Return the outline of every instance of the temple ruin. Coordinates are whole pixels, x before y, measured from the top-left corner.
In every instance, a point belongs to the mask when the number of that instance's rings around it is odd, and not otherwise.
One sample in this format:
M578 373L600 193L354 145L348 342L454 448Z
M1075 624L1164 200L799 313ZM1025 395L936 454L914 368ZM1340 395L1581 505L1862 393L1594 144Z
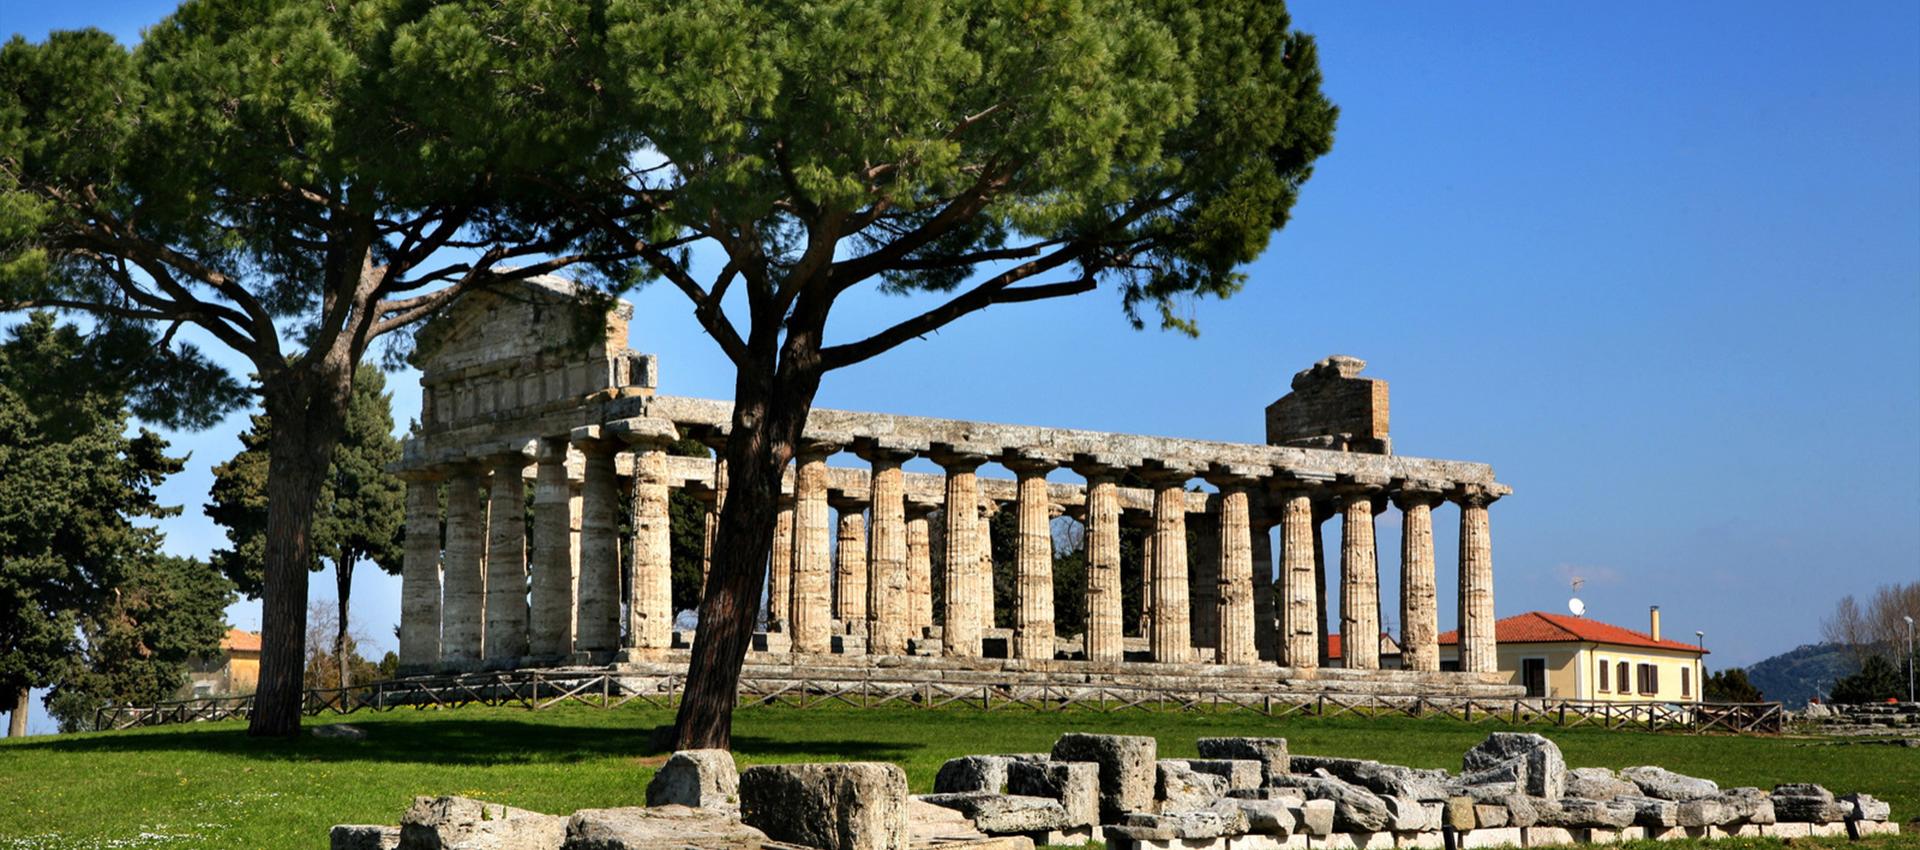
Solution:
M1368 688L1369 693L1515 695L1496 670L1489 506L1508 492L1487 464L1392 455L1385 382L1361 376L1363 361L1333 356L1294 377L1290 392L1266 410L1267 444L1246 444L816 408L785 478L763 620L747 665L800 665L857 675L962 669L1088 681L1202 675L1255 690ZM688 437L719 448L729 429L731 402L661 394L656 358L627 348L628 303L585 301L561 279L545 278L470 296L419 331L413 362L423 374L419 428L396 471L408 482L400 661L412 673L609 663L643 671L685 666L690 635L673 629L668 493L681 488L708 506L708 554L727 476L724 461L668 454L669 444ZM1381 635L1375 518L1392 505L1401 517L1399 669L1382 669L1377 640L1346 640L1333 667L1328 635ZM1460 670L1440 669L1435 515L1450 504L1458 510ZM1012 628L996 628L988 516L1004 509L1018 515ZM1139 636L1123 629L1121 527L1150 528L1138 569L1144 590ZM1064 514L1085 525L1085 583L1060 587L1053 578L1054 519ZM1080 634L1057 633L1053 602L1059 594L1084 595L1086 627ZM1337 551L1321 545L1323 522L1342 517ZM943 474L906 471L914 458L929 459ZM1328 583L1338 582L1339 611L1326 611ZM1012 472L1007 479L978 474L991 463ZM1077 481L1048 480L1055 470L1070 471ZM531 486L532 523L522 522Z

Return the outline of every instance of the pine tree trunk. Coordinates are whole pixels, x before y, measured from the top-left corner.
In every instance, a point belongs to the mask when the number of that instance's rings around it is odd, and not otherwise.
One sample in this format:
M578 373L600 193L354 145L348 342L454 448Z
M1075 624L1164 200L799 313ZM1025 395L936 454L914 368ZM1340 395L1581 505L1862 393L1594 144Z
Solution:
M31 689L22 687L17 690L15 701L11 707L8 731L8 737L13 738L24 737L27 733L27 723L30 707Z
M741 670L750 644L762 598L782 476L803 431L822 374L817 357L818 323L803 331L793 322L776 368L770 344L761 360L739 367L731 429L726 447L729 481L715 541L711 571L699 612L699 626L691 653L686 689L675 720L678 749L731 748L731 724Z
M344 430L344 418L351 387L352 368L345 356L331 356L317 362L301 364L274 376L264 389L266 411L273 423L267 485L268 513L262 601L263 644L258 685L248 731L250 735L292 737L299 733L304 693L305 631L309 568L314 558L312 534L316 501L335 448Z
M344 557L335 563L338 610L338 619L337 630L334 642L334 653L339 670L338 687L343 690L350 687L351 681L347 652L349 604L354 564L352 558Z

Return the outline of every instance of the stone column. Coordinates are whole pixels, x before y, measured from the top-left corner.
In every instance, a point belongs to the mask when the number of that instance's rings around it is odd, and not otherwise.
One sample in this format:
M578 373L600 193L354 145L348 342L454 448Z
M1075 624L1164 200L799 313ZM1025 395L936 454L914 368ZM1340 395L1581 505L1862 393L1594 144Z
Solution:
M877 655L905 655L913 617L909 610L911 597L908 562L911 552L905 502L903 462L913 454L868 443L860 446L860 455L871 463L870 488L871 527L869 536L867 592L868 651ZM925 520L920 519L923 536Z
M645 656L656 656L671 648L673 625L671 542L667 447L679 437L676 427L670 421L646 418L622 420L619 437L629 444L633 455L634 492L630 525L632 529L631 596L628 602L627 646Z
M868 544L864 501L844 498L829 500L837 515L835 559L835 589L833 597L833 616L849 634L866 634L866 622L868 618Z
M1220 469L1212 479L1219 489L1218 544L1219 568L1214 641L1216 662L1224 664L1251 664L1258 661L1255 594L1256 582L1265 584L1256 573L1250 491L1256 470Z
M1249 489L1249 507L1254 604L1254 624L1256 648L1261 661L1277 661L1279 654L1278 614L1275 601L1278 583L1275 574L1271 538L1272 521L1267 507L1263 487Z
M1343 643L1343 667L1350 669L1378 669L1380 625L1378 606L1377 567L1371 495L1365 488L1343 491L1341 502L1343 525L1341 557L1342 588L1340 601Z
M618 533L620 490L616 477L617 442L606 438L598 425L573 429L572 441L585 458L581 494L581 520L575 650L579 660L594 664L609 660L620 644L620 574Z
M826 653L831 651L831 630L830 584L832 567L829 538L833 531L829 520L827 456L839 447L807 440L799 447L796 458L792 606L793 652L798 653Z
M398 653L402 669L409 673L430 670L440 661L442 605L441 588L441 513L438 474L423 470L405 473L405 545L403 554L401 616Z
M484 656L486 667L515 668L528 653L528 591L526 553L526 506L523 473L527 459L523 451L512 451L492 456L488 514Z
M1401 546L1401 642L1405 669L1434 672L1439 669L1435 561L1431 511L1441 499L1437 485L1430 489L1407 486L1394 496L1395 505L1402 511L1403 527Z
M991 530L991 520L1000 508L995 501L983 496L981 500L980 516L976 528L978 536L975 551L978 565L975 580L979 595L977 605L982 631L997 628L996 581Z
M1321 629L1316 606L1317 591L1314 538L1317 533L1312 496L1306 489L1286 489L1281 492L1282 561L1276 605L1279 609L1280 650L1278 662L1281 666L1305 669L1318 668L1320 660Z
M1018 538L1016 547L1014 632L1010 654L1013 658L1051 660L1055 653L1053 546L1050 520L1052 506L1045 475L1057 464L1052 459L1028 455L1011 455L1002 462L1015 472L1017 480L1017 514Z
M909 505L906 525L907 565L907 625L909 638L921 638L934 623L934 617L931 592L933 569L932 564L930 515L936 506L917 502Z
M981 656L982 624L979 611L978 492L975 471L985 460L984 454L942 447L931 456L946 471L945 530L945 556L943 570L943 651L946 656L972 658Z
M1119 663L1124 657L1123 616L1119 526L1120 514L1116 470L1107 464L1080 462L1074 469L1086 478L1086 568L1084 644L1086 660L1104 663Z
M570 507L571 491L567 470L568 440L563 438L542 438L538 444L533 513L531 616L529 628L529 654L544 664L569 658L573 650L574 569Z
M1331 502L1317 498L1313 505L1312 528L1312 544L1316 601L1316 621L1319 626L1317 641L1319 666L1330 666L1330 620L1327 593L1329 586L1322 525L1333 516Z
M783 494L779 500L769 566L767 616L769 631L792 632L792 581L795 514L793 495Z
M1193 659L1188 591L1188 574L1186 532L1187 495L1184 487L1190 473L1184 470L1161 469L1148 476L1154 490L1154 516L1152 586L1153 609L1150 623L1149 646L1154 661L1164 663L1191 663Z
M483 657L486 529L486 507L481 495L482 483L480 467L470 463L462 463L452 468L447 487L447 522L444 558L443 611L441 630L443 663L455 669L467 669L477 666Z
M1492 487L1467 487L1452 497L1460 507L1459 582L1459 655L1462 670L1468 672L1493 672L1497 670L1497 655L1491 548L1488 514L1488 506L1504 494L1504 488Z
M1221 552L1219 548L1219 525L1217 515L1203 514L1190 515L1187 520L1189 543L1188 585L1190 628L1190 643L1195 648L1197 660L1212 660L1216 655L1219 644L1217 632L1220 625L1217 608L1220 602Z

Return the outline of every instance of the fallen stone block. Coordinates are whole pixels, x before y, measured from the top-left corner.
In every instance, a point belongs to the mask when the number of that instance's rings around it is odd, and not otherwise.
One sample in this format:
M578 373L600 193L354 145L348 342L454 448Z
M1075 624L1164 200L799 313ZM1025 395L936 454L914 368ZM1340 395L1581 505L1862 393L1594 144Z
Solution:
M1361 787L1327 776L1312 776L1290 775L1277 780L1286 786L1300 788L1309 798L1332 800L1336 803L1334 829L1343 832L1373 832L1384 828L1389 818L1385 804L1373 793Z
M1101 822L1118 823L1126 813L1148 810L1154 802L1157 778L1157 743L1153 737L1069 733L1061 736L1053 747L1052 758L1057 761L1092 762L1099 766Z
M1017 760L1008 764L1007 791L1012 794L1052 798L1060 802L1065 812L1068 827L1097 825L1100 820L1099 766L1089 762L1041 762Z
M1679 826L1693 828L1712 826L1729 823L1737 819L1734 810L1717 798L1703 798L1680 803L1677 812L1677 822Z
M905 808L908 796L905 772L896 765L872 762L766 765L753 767L741 773L740 794L742 821L765 832L772 839L829 850L893 850L906 844Z
M1262 762L1250 759L1192 759L1184 761L1188 767L1197 772L1219 776L1225 779L1227 790L1250 790L1262 787L1265 781Z
M1337 807L1333 800L1314 799L1302 802L1296 812L1297 820L1300 830L1311 836L1325 836L1333 833Z
M1508 810L1503 806L1492 804L1475 804L1475 820L1479 828L1495 828L1508 826Z
M1475 829L1460 836L1458 846L1466 850L1477 850L1481 848L1517 847L1524 846L1523 832L1520 828L1508 827Z
M1407 850L1445 850L1445 835L1438 831L1427 831L1414 833L1395 833L1395 847Z
M1526 794L1521 785L1512 781L1477 784L1460 781L1455 781L1447 785L1448 796L1467 796L1482 802L1497 802L1507 797Z
M1290 806L1283 801L1267 800L1234 800L1247 822L1249 831L1258 834L1285 837L1294 833L1298 822L1297 806Z
M1644 834L1644 829L1637 826L1629 826L1620 828L1602 827L1593 827L1586 829L1581 837L1584 844L1615 844L1628 840L1635 840L1630 838L1628 834L1634 834L1636 838Z
M1865 793L1853 793L1841 797L1840 801L1851 807L1847 819L1860 821L1883 822L1889 820L1891 813L1890 804Z
M1539 800L1535 806L1540 824L1551 826L1558 826L1572 829L1599 826L1619 828L1632 824L1637 816L1637 810L1631 806L1613 801L1601 801L1569 797L1556 800Z
M1898 835L1900 831L1900 824L1889 821L1861 821L1855 825L1861 836L1880 835Z
M1778 822L1763 828L1763 834L1770 837L1785 838L1804 838L1810 836L1809 824L1802 822Z
M952 793L975 792L1002 793L1006 791L1009 766L1015 759L1009 756L989 755L971 755L947 760L938 771L933 785L935 793Z
M742 822L737 814L725 811L671 804L658 806L579 810L567 820L565 850L649 850L662 847L687 848L694 850L757 850L768 840L765 833Z
M1824 824L1840 822L1846 820L1852 805L1834 799L1830 792L1818 785L1801 783L1776 786L1771 796L1776 820Z
M1729 808L1733 814L1733 822L1756 824L1769 824L1775 821L1776 815L1770 796L1767 792L1755 787L1739 787L1725 790L1713 798Z
M567 818L456 796L418 796L402 817L399 847L411 850L548 850L562 844L566 835Z
M1776 785L1772 792L1772 796L1810 797L1825 800L1835 799L1834 795L1827 789L1817 784L1811 783L1786 783Z
M1185 840L1213 838L1231 835L1239 835L1248 832L1248 820L1235 803L1224 802L1209 808L1157 814L1147 813L1130 813L1122 826L1136 826L1172 832L1172 837Z
M1267 787L1256 789L1232 789L1228 791L1226 796L1230 798L1254 800L1270 800L1287 802L1296 806L1307 799L1305 792L1298 788L1284 787Z
M1401 796L1424 800L1441 800L1448 796L1446 787L1447 773L1440 770L1423 770L1369 760L1296 755L1290 760L1295 773L1312 773L1320 769L1337 778L1366 788L1381 796Z
M1227 778L1197 771L1188 766L1188 762L1176 760L1160 760L1157 764L1157 780L1156 797L1160 804L1160 810L1169 812L1205 808L1224 796L1227 790Z
M1070 823L1064 807L1059 800L1045 797L977 792L969 792L923 795L915 798L927 803L957 810L971 819L978 830L990 834L1012 834L1037 832L1077 825Z
M1655 766L1638 766L1622 770L1619 776L1637 785L1645 796L1681 802L1713 796L1719 792L1719 786L1710 780L1686 776Z
M1261 762L1263 781L1270 783L1273 778L1291 773L1288 745L1286 738L1241 737L1215 737L1197 739L1197 750L1201 757L1209 759L1255 760Z
M1623 796L1641 796L1641 791L1635 783L1622 779L1612 769L1587 767L1571 769L1568 773L1565 795L1598 800L1608 800Z
M1462 774L1481 775L1503 767L1515 774L1513 780L1527 794L1556 800L1564 795L1567 776L1565 761L1557 745L1543 736L1532 733L1494 732L1463 756Z
M676 751L653 777L646 790L647 806L679 805L700 808L737 807L739 777L732 753L719 749Z
M400 830L399 826L379 825L336 825L330 830L329 839L330 850L397 850L400 840Z
M1469 796L1453 796L1444 801L1442 826L1459 832L1463 832L1474 829L1478 824L1475 808L1476 800Z
M1678 825L1678 804L1671 801L1641 796L1621 796L1609 801L1619 805L1631 806L1635 813L1634 823L1642 827L1653 828L1670 828Z
M1579 842L1573 832L1567 828L1555 826L1531 826L1522 829L1524 847L1543 847L1571 845Z
M1385 796L1381 798L1389 813L1388 829L1395 832L1420 832L1438 828L1438 824L1431 819L1429 810L1419 801L1410 797Z
M1515 793L1501 799L1497 802L1508 810L1508 825L1523 828L1533 826L1539 821L1538 806L1535 798Z

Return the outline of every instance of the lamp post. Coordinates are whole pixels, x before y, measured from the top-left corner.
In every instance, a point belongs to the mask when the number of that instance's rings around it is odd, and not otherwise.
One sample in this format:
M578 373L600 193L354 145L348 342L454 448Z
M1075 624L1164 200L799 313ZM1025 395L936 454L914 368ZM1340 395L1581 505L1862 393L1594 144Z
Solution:
M1704 666L1704 630L1695 630L1696 638L1699 654L1696 659L1696 675L1698 682L1699 697L1701 702L1705 702L1706 676Z
M1911 616L1903 616L1907 629L1907 634L1909 678L1909 703L1915 702L1915 680L1914 669L1915 663L1913 629L1915 619Z

